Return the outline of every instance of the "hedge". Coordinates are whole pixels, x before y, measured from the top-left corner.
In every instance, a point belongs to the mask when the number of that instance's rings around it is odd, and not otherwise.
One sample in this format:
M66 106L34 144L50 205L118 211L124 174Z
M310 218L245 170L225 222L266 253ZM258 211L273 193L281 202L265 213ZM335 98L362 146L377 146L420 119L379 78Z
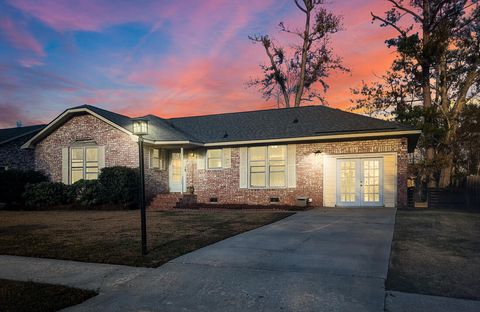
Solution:
M25 190L27 184L33 184L48 181L47 177L42 173L38 171L31 170L25 171L12 169L14 170L10 170L0 171L0 202L8 205L15 204L20 205L24 204L22 196Z
M71 185L55 182L43 182L35 184L27 184L23 197L27 209L41 209L58 208L62 205L70 205L74 208L79 205L82 208L94 208L103 205L108 205L110 209L112 206L123 209L130 209L138 207L139 199L139 177L137 169L119 166L115 167L108 167L101 170L98 180L81 180Z
M72 203L72 199L70 190L69 186L62 183L56 182L39 182L41 183L27 185L26 190L23 195L25 202L25 206L30 209L41 209L47 207L52 207Z

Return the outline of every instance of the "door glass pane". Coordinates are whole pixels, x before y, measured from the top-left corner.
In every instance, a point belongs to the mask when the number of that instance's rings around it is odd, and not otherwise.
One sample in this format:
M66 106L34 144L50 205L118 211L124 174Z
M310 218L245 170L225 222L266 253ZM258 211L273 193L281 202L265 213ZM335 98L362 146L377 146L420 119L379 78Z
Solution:
M340 177L340 202L353 203L356 201L356 161L352 160L341 160L340 163L340 173L339 171Z
M380 160L376 159L362 161L363 165L363 180L362 197L364 202L376 203L380 203Z
M172 169L171 176L172 182L179 183L181 182L181 163L180 154L178 153L172 153L171 168Z

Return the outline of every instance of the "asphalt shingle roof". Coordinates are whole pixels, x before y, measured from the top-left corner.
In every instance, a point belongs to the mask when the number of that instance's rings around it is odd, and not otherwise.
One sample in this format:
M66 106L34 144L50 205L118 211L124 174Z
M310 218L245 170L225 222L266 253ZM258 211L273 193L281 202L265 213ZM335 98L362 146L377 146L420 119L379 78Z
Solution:
M36 133L45 127L45 125L32 125L34 126L29 126L10 128L0 129L0 144L7 142L15 138L21 137L28 134L32 134Z
M310 137L332 134L341 134L391 131L414 130L414 129L397 123L369 117L323 106L305 106L296 108L263 110L176 118L165 119L154 115L149 115L142 117L149 121L149 134L144 138L154 141L188 141L200 143L215 143L239 141L261 140ZM135 118L123 115L89 105L82 105L66 110L74 113L76 109L87 109L132 133L132 122ZM412 143L416 142L416 138Z
M305 137L330 134L404 130L412 130L412 128L396 123L369 117L323 106L306 106L297 108L267 110L188 117L167 119L169 123L189 134L194 134L201 141L205 143L286 138Z

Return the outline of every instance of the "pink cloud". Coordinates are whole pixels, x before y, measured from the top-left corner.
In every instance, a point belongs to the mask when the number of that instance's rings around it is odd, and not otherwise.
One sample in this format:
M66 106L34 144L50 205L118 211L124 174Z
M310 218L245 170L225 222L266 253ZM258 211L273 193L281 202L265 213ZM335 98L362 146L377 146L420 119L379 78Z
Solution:
M94 0L7 0L11 5L35 17L57 31L98 31L106 27L117 24L132 22L152 22L172 13L165 5L161 6L161 1L154 1L140 4L136 1L118 1Z
M41 44L27 31L23 25L14 22L9 18L5 17L0 19L0 30L5 38L14 46L19 49L30 51L34 53L38 56L45 56L45 53Z

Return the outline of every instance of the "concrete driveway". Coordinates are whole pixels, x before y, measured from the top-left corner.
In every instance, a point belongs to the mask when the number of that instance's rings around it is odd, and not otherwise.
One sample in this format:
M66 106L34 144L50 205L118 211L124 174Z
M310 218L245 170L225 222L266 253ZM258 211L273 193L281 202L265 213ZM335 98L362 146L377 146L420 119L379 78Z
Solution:
M387 274L391 241L393 233L395 209L318 209L300 213L270 225L228 239L180 257L156 269L132 279L117 287L106 289L97 296L78 306L69 309L69 311L301 311L383 311L385 296L384 282Z

